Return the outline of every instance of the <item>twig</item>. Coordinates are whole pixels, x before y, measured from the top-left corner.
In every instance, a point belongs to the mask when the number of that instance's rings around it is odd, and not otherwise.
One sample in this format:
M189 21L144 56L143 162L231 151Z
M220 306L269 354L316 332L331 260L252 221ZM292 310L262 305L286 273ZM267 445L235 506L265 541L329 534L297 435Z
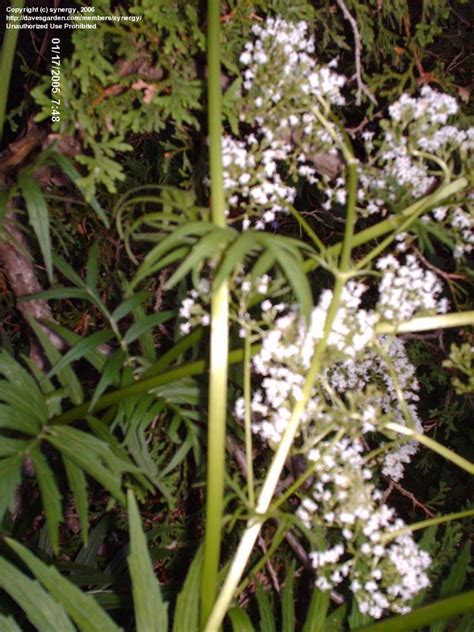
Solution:
M403 487L398 483L394 481L390 481L389 489L388 489L386 494L384 500L388 497L393 489L395 489L403 495L408 498L412 501L413 505L419 507L428 517L432 518L436 515L431 511L420 501L410 492Z
M355 76L357 84L356 105L360 105L362 93L363 93L377 106L377 101L363 81L362 76L361 53L362 51L360 34L356 19L352 15L349 11L344 1L345 0L336 0L344 16L351 26L353 32L355 45L355 65L356 69Z
M269 558L266 563L267 568L273 584L275 591L280 595L281 587L278 578L277 574ZM265 542L263 538L259 535L258 543L264 554L268 553L267 552L267 547Z

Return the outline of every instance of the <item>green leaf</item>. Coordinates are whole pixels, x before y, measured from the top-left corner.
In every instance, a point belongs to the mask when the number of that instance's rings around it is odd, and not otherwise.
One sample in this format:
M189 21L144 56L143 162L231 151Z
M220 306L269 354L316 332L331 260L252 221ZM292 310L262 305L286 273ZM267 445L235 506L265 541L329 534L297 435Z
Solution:
M447 578L442 583L439 596L442 597L450 597L460 592L464 586L470 561L471 557L470 548L470 542L467 541L458 556L449 573Z
M120 303L113 311L111 315L111 319L115 322L119 321L148 298L151 295L147 292L137 292L137 293Z
M29 453L35 468L35 473L39 486L43 505L45 512L50 540L54 554L59 552L59 524L63 518L61 502L62 498L52 472L47 461L41 452L39 446L31 449Z
M256 595L260 618L259 627L259 632L276 632L276 625L269 597L264 591L260 583L256 582Z
M247 613L240 607L234 606L227 613L231 621L233 629L233 632L256 632ZM179 632L178 630L173 632Z
M309 322L313 306L311 290L308 279L305 273L301 262L296 258L283 249L274 249L272 245L273 254L295 294L299 302L301 313L308 323Z
M88 520L88 509L87 486L86 478L82 469L81 469L63 454L62 458L65 468L68 483L73 495L81 526L81 534L84 545L87 545L89 525Z
M143 262L136 273L133 283L134 285L148 276L161 268L160 262L164 255L171 251L175 250L186 241L196 236L204 235L209 232L215 230L215 224L210 222L190 222L176 229L159 244L152 249L146 256Z
M275 262L275 257L273 253L267 250L257 259L257 260L252 268L251 273L251 277L253 281L260 277L268 272Z
M73 346L82 340L82 337L66 328L52 321L45 320L41 319L40 322L46 325L50 329L56 333L70 345ZM87 359L90 364L100 372L103 368L108 356L97 350L91 350L84 354L84 358Z
M0 630L3 632L22 632L21 628L17 625L14 619L10 616L6 617L0 614Z
M19 454L0 460L0 522L13 499L16 490L21 481L21 471L23 460L23 454Z
M307 614L305 623L303 628L303 632L324 632L324 628L325 624L327 611L329 606L330 594L327 590L324 592L315 587L312 594L311 600Z
M40 433L41 427L37 420L31 419L30 414L15 406L15 402L13 402L13 406L8 406L4 404L0 404L0 428L6 428L35 436ZM1 396L2 384L0 382L0 398ZM6 386L8 390L12 387Z
M21 439L13 439L8 437L0 436L0 457L5 457L18 454L20 452L25 452L30 444L30 441Z
M19 298L19 302L35 300L67 299L75 298L85 300L89 300L90 296L86 291L79 288L65 287L59 287L35 293Z
M79 288L87 291L87 287L86 284L70 265L63 259L56 254L53 254L53 261L55 266L61 273L64 276L74 285Z
M186 632L196 632L199 628L199 608L200 584L202 572L203 552L203 547L201 546L196 553L188 571L183 587L177 598L174 616L173 632L180 632L186 630Z
M156 354L154 337L151 329L146 331L139 336L139 341L141 349L142 354L147 361L152 362L156 361ZM135 323L138 323L146 318L147 316L141 304L133 308L133 314Z
M295 628L294 590L294 582L295 562L293 561L287 572L285 582L285 586L283 590L281 605L282 607L282 632L294 632Z
M86 285L91 289L95 290L97 285L98 265L98 254L99 242L97 239L90 248L89 250L87 262L86 267Z
M154 327L167 321L175 315L175 311L166 311L154 314L151 314L136 322L126 331L124 338L124 340L128 345L141 336L149 331Z
M48 419L48 409L44 397L35 381L27 371L7 353L3 351L0 354L0 371L7 379L9 384L6 390L6 397L2 397L6 402L16 406L26 414L37 420L41 425ZM0 385L5 384L0 381ZM2 389L3 394L6 389Z
M72 402L77 405L82 403L84 397L82 387L73 370L69 367L66 367L58 372L58 378L60 382L68 391ZM34 331L51 365L55 365L59 363L62 357L59 351L52 343L39 324L32 319L27 320Z
M356 629L356 631L360 627L368 624L374 620L370 617L360 612L357 601L355 598L352 601L352 606L350 614L348 620L350 630Z
M241 234L227 250L224 254L221 262L213 280L213 290L216 290L226 278L230 276L236 265L243 262L246 255L258 246L256 236L250 230Z
M163 479L174 469L182 462L188 453L192 448L194 440L193 434L190 432L188 432L186 438L175 453L172 458L164 469L160 471L157 480L160 481Z
M54 566L48 566L36 557L27 549L19 543L9 538L5 538L6 542L24 562L37 579L56 601L60 603L70 617L82 632L121 632L121 630L94 600L91 596L84 593L61 575Z
M204 236L192 249L190 254L177 269L165 284L165 289L170 289L173 287L192 270L196 269L203 261L219 253L229 242L235 238L237 232L233 229L227 228L216 228Z
M110 516L106 514L91 531L88 543L82 547L75 559L75 563L83 565L89 569L97 567L97 554L100 547L103 543L108 530L109 530L111 522Z
M62 632L74 632L75 628L67 616L65 611L61 605L51 598L48 592L44 590L38 582L29 578L6 560L0 558L0 585L23 610L29 620L39 632L52 632L53 628ZM0 620L0 629L4 632L5 629Z
M378 623L361 628L357 628L357 632L401 632L414 630L443 619L449 619L458 615L467 613L474 612L474 590L445 599L437 601L429 605L418 608L407 614L385 619Z
M458 556L447 577L441 585L439 596L442 597L449 597L455 595L461 591L464 586L471 556L470 549L471 543L467 541ZM444 632L448 621L445 619L437 622L430 627L430 632Z
M100 397L110 385L118 385L121 371L126 357L125 352L121 349L109 355L102 370L100 379L95 390L89 406L89 413L93 410L96 403Z
M66 367L73 362L78 360L87 355L90 350L94 350L102 344L113 338L114 334L111 330L102 331L96 332L82 339L73 346L49 372L47 376L49 378L63 370Z
M122 463L113 453L108 445L88 433L66 426L53 426L48 429L45 439L63 455L86 472L111 492L113 496L123 503L125 499L121 487L121 471L126 471L128 467L121 468Z
M324 628L324 632L339 632L344 629L344 623L346 616L347 609L347 605L343 604L326 617Z
M127 494L127 502L129 519L130 539L130 554L128 558L135 611L135 620L137 632L166 632L168 625L167 604L163 601L159 584L154 573L148 550L145 536L143 531L136 501L130 489Z
M455 632L471 632L474 628L474 616L472 615L464 615L455 630Z
M53 158L66 175L71 179L85 197L87 197L84 187L81 184L81 175L75 168L67 157L59 153L53 152ZM107 228L110 227L109 221L104 210L100 205L94 196L87 199L92 208Z
M23 171L18 179L18 183L21 189L25 201L30 223L36 235L42 254L49 280L53 282L53 268L49 224L49 215L45 200L41 189L31 174Z

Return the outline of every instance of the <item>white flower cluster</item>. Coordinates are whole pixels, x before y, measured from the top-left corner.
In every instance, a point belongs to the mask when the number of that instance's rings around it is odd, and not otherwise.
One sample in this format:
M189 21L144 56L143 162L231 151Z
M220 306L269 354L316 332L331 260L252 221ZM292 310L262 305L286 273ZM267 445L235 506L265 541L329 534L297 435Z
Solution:
M398 338L375 337L375 326L380 317L378 311L361 309L361 298L366 288L363 284L350 281L344 289L341 302L328 338L328 346L331 362L325 369L324 376L331 388L342 395L349 391L363 393L370 391L361 408L361 415L367 414L375 408L401 425L408 423L419 432L424 432L416 408L419 387L413 366L408 360L403 343ZM253 358L253 370L261 379L260 388L254 392L251 404L253 415L253 431L272 445L278 444L288 424L294 402L301 398L304 380L317 344L323 336L324 323L332 296L331 290L324 290L312 315L310 325L307 329L294 311L289 308L284 316L278 316L285 306L281 304L270 312L275 321L266 323L271 327L263 337L261 349ZM384 454L382 473L396 481L403 477L405 464L410 462L419 447L415 441L409 441ZM318 432L322 423L328 419L326 409L315 387L301 420L300 433L307 435L312 430ZM377 431L377 425L367 418L362 427L363 432ZM241 398L236 404L236 416L241 420L244 416L244 403ZM400 406L399 393L403 395L405 407ZM383 350L383 354L374 345L375 341ZM410 419L404 416L409 411Z
M201 303L200 298L204 295L209 294L210 288L210 283L208 279L202 278L199 283L198 289L194 289L190 290L182 302L179 311L179 316L183 321L179 327L180 333L184 335L190 333L191 329L200 325L206 326L210 324L210 317L208 309Z
M456 153L466 157L474 146L474 127L464 130L447 122L458 112L459 106L453 97L439 92L426 85L421 89L419 98L404 94L393 104L389 107L389 120L383 121L380 137L380 144L375 144L373 131L362 131L361 137L365 144L368 161L358 165L359 178L358 197L359 208L362 215L369 215L380 212L387 205L392 207L403 199L409 200L423 196L436 184L436 177L433 170L439 169L438 164L430 156L435 156L447 163ZM339 178L326 190L327 200L323 207L327 209L344 197L345 182L343 178Z
M326 316L332 297L332 291L326 290L321 295L318 305L313 311L309 328L304 327L297 312L289 310L287 314L276 319L271 328L263 338L261 351L253 357L253 367L256 374L262 376L261 389L255 391L252 401L252 408L255 419L252 430L271 443L279 442L290 418L292 404L302 397L302 388L305 376L318 341L322 338ZM363 284L350 282L344 288L341 303L328 339L329 350L340 359L355 358L375 336L374 328L378 318L377 314L360 308L361 297L366 288ZM321 411L318 398L314 396L308 404L302 419L302 428L306 424L317 420ZM243 400L238 400L236 407L236 416L243 418Z
M471 207L468 211L458 205L453 208L445 207L438 207L432 211L430 215L426 215L422 219L428 222L432 221L441 222L448 227L450 234L455 238L454 257L457 259L472 252L474 248L474 213Z
M224 187L229 195L229 207L237 207L242 203L246 210L243 220L243 229L250 227L249 210L252 206L259 209L259 218L254 226L258 229L264 229L265 225L274 221L277 212L286 212L288 203L293 203L296 195L296 189L284 183L278 171L277 161L282 161L288 158L292 145L274 138L270 141L263 140L259 142L254 134L250 134L243 142L229 136L224 136L222 142L222 154Z
M307 528L311 528L314 516L328 535L338 528L344 539L330 549L311 552L310 557L313 566L319 573L315 584L323 591L332 589L347 579L357 600L360 611L379 619L386 610L402 613L408 612L410 602L417 593L428 585L429 581L425 572L431 561L429 555L420 549L409 534L398 535L391 543L384 544L383 535L404 528L404 522L396 517L394 510L382 502L382 494L369 482L373 475L362 457L363 448L360 441L347 437L337 442L326 440L307 453L308 461L314 464L316 481L307 498L303 499L297 513Z
M253 42L246 43L240 61L247 68L244 72L244 88L249 92L255 87L261 92L261 102L256 103L257 107L263 107L264 99L274 104L281 102L284 92L300 105L305 96L309 96L316 100L321 97L333 104L341 105L345 102L339 90L345 85L345 78L333 72L329 66L317 68L313 55L315 50L314 38L307 35L308 25L303 21L296 23L288 22L279 17L269 17L263 26L253 25L252 32L258 38ZM271 74L272 84L268 85L269 71Z
M423 269L414 255L407 255L403 264L391 254L377 260L376 268L384 272L379 287L379 299L377 310L386 321L399 322L409 319L417 313L445 313L448 308L448 302L446 298L439 298L443 288L439 280L433 272Z
M327 369L327 378L332 387L340 394L348 392L367 393L370 387L370 395L367 395L365 406L369 409L375 407L401 425L407 425L404 413L400 405L398 392L401 392L409 414L412 426L419 432L423 432L423 428L417 412L416 405L419 399L419 385L415 373L415 368L408 359L403 342L397 338L379 337L378 341L383 349L384 357L376 350L369 349L355 361L351 359L339 362ZM409 463L419 447L416 442L410 441L384 454L382 473L396 481L400 480L404 473L404 465ZM376 430L375 426L366 426L362 429L366 432ZM397 376L395 385L393 376Z
M317 174L310 157L321 150L337 153L332 140L327 131L322 128L313 110L320 105L321 100L334 105L345 103L340 91L346 79L332 70L335 62L323 67L317 66L313 55L315 49L313 37L308 36L306 22L291 23L277 17L267 19L265 24L253 26L254 41L246 43L240 61L244 67L243 76L244 97L240 120L252 129L241 141L227 135L223 140L224 186L228 194L230 215L243 220L244 229L250 226L252 217L257 217L256 228L261 229L275 220L275 214L287 211L288 205L294 201L297 189L284 183L278 171L278 163L284 161L289 177L303 176L311 182L316 182ZM241 204L244 210L239 213Z

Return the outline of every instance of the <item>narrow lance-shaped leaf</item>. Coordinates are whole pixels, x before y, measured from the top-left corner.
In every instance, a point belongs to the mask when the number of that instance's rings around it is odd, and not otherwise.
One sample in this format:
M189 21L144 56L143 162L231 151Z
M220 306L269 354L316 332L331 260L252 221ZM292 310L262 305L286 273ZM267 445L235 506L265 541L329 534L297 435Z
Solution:
M260 583L258 581L256 585L257 589L256 595L260 617L259 628L260 632L276 632L276 625L269 597L264 591Z
M323 592L317 588L314 588L309 608L307 614L305 623L303 628L303 632L323 632L326 618L326 614L329 606L329 600L330 596L328 591Z
M145 536L143 532L137 504L132 492L129 490L127 496L130 536L130 553L128 560L132 584L133 597L135 608L135 620L137 632L166 632L168 624L167 604L163 601L160 588L154 572L148 550Z
M62 632L74 632L75 628L67 616L64 608L51 597L41 586L38 582L27 577L14 566L4 559L0 559L0 587L7 592L14 601L22 608L29 620L39 632L51 632L53 626ZM0 629L4 632L5 630L0 621Z
M21 628L17 624L11 616L7 617L0 614L0 629L4 632L22 632Z
M464 613L474 612L474 589L452 597L440 600L428 605L418 608L407 614L388 618L378 623L357 629L357 632L406 632L423 628L425 626L442 619L448 619Z
M54 598L59 602L70 617L82 632L121 632L121 630L94 600L92 596L86 594L61 575L54 566L48 566L36 557L27 549L19 543L7 537L6 542L28 567L36 578L50 594Z
M189 569L182 589L177 598L174 616L173 632L180 632L185 629L188 632L196 632L199 628L199 589L202 571L203 551L202 545L196 553Z
M89 525L88 518L87 480L82 469L79 467L64 455L61 456L64 464L67 478L69 486L72 492L81 527L81 535L84 545L87 545Z
M170 289L175 285L191 271L197 268L205 260L220 252L235 236L235 230L228 228L215 228L213 231L207 234L194 246L189 255L173 274L166 283L165 288Z
M35 469L36 476L40 489L43 506L45 511L49 535L53 551L57 553L59 549L59 524L62 520L63 516L62 512L61 499L62 498L53 474L46 459L41 452L39 447L34 447L29 453Z
M149 315L131 325L124 336L124 340L128 345L144 334L150 331L154 327L167 321L175 315L175 311L167 311Z
M82 339L69 350L49 372L47 377L50 378L61 371L71 363L80 359L86 355L91 350L95 349L102 344L110 340L114 336L113 332L109 330L97 332Z
M281 601L282 611L282 632L294 632L295 628L294 590L294 581L295 563L293 561L287 572Z
M232 626L233 632L255 632L255 628L254 628L248 615L241 607L235 606L230 609L227 614L230 619Z
M37 384L33 378L17 361L4 351L0 352L0 372L7 378L9 385L6 390L7 396L9 392L12 397L8 397L4 400L12 403L16 402L23 411L41 424L48 418L48 409L43 396Z
M105 487L116 498L123 503L125 499L121 487L121 474L118 464L118 460L113 454L109 446L95 437L74 428L63 426L50 427L45 439L61 453Z
M66 367L58 372L58 377L60 382L68 391L72 402L77 405L83 402L83 391L80 383L73 370L69 367ZM27 320L34 331L51 365L55 365L60 362L62 356L56 347L52 343L39 324L32 319Z
M451 568L447 577L442 583L439 596L442 597L450 597L460 592L464 586L471 556L471 543L467 541L458 556L455 562ZM443 619L431 626L430 632L443 632L446 628L448 621Z
M0 523L3 518L5 512L9 507L13 499L16 490L21 481L21 469L23 461L23 454L16 454L8 458L0 460Z
M30 173L25 172L20 175L18 182L23 194L25 201L30 223L36 235L42 254L49 280L53 282L53 267L49 223L49 214L43 193L37 182Z

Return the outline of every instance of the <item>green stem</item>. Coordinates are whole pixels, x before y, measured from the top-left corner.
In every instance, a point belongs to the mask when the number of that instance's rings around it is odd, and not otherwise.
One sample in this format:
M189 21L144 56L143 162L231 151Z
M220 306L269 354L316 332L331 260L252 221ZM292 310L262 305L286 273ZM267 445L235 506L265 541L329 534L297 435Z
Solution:
M453 513L417 522L392 532L390 532L381 537L381 543L385 544L404 534L409 533L432 526L455 520L466 518L474 515L474 509Z
M6 110L8 98L11 75L14 57L19 30L15 29L7 29L4 34L4 39L0 59L0 142L2 141ZM24 0L13 0L11 4L12 8L23 8L24 4Z
M132 384L112 391L100 397L94 407L93 413L108 408L122 401L126 398L148 393L153 389L159 386L187 377L203 374L209 366L208 361L202 359L175 367L158 375L138 380ZM53 417L49 420L48 425L62 425L69 424L82 419L91 412L90 407L91 399L84 403L69 410ZM228 356L228 363L231 364L242 362L244 355L243 349L237 349L230 352ZM258 353L260 345L255 345L251 347L252 354Z
M402 323L394 324L387 322L378 323L375 328L376 334L392 334L411 333L446 328L466 326L470 326L474 325L474 311L467 311L441 315L422 317L416 317Z
M405 222L407 218L420 211L427 212L436 206L444 202L449 198L467 188L469 184L467 178L461 177L448 184L440 186L434 193L417 201L399 213L388 218L368 228L358 232L353 236L352 243L353 248L361 246L382 236L396 229ZM327 249L328 254L333 255L338 255L342 250L342 242L339 242ZM305 261L305 272L310 272L319 266L319 262L311 259Z
M348 170L349 174L348 181L348 193L347 210L344 235L340 265L341 272L347 272L350 266L350 262L353 245L354 230L356 222L357 181L357 161L351 156L348 162Z
M251 345L250 332L247 331L245 340L244 355L244 394L245 416L244 420L245 426L245 446L246 458L247 478L248 498L249 506L253 509L255 505L254 480L252 446L251 411Z
M229 280L224 280L211 299L211 323L209 389L208 442L206 501L206 519L204 541L204 553L201 589L201 605L200 616L201 630L205 625L216 599L224 506L225 455L228 355L229 298ZM220 73L220 3L216 0L208 0L208 49L207 53L208 73L208 126L210 145L211 215L216 226L222 227L226 226L221 147L222 125Z
M414 630L423 629L430 624L451 618L461 614L474 611L474 590L440 600L425 606L418 608L407 614L385 619L378 623L361 628L356 628L355 632L409 632Z
M395 230L380 243L375 246L369 254L357 263L355 267L358 270L362 269L389 246L397 236L407 230L421 215L425 213L427 209L424 205L420 205L420 207L408 217L405 221L400 224L396 230Z
M310 238L316 246L320 252L325 252L325 246L312 228L308 223L296 209L289 203L288 208L290 213Z
M333 298L326 317L323 336L316 348L303 388L302 398L295 403L290 419L273 458L257 502L255 515L248 522L213 610L205 628L205 632L215 632L220 626L242 576L263 524L264 518L267 512L299 426L301 417L311 396L314 384L320 370L323 357L327 347L329 337L340 303L343 287L343 280L338 275L334 288Z
M385 427L387 429L409 437L425 446L466 471L473 476L474 473L474 464L460 456L456 453L442 445L436 441L412 429L394 422L388 422Z

